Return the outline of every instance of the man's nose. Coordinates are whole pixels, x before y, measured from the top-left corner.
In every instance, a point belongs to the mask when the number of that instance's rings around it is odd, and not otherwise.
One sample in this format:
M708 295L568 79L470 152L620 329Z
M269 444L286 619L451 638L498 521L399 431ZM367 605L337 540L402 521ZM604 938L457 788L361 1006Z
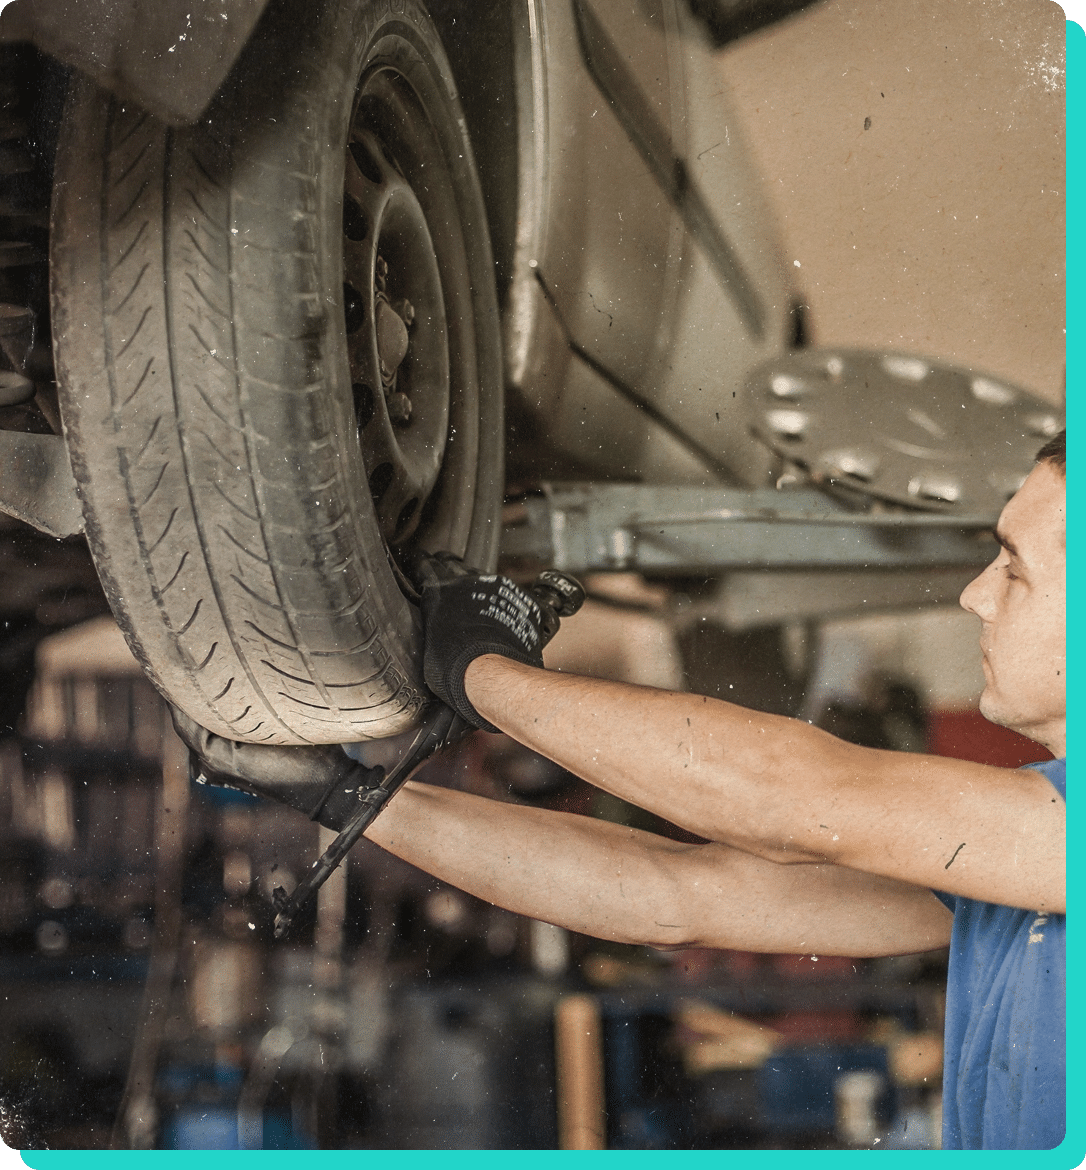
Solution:
M996 565L993 562L968 584L962 592L959 599L959 603L963 609L974 614L983 620L988 620L990 615L991 599L991 590L989 584Z

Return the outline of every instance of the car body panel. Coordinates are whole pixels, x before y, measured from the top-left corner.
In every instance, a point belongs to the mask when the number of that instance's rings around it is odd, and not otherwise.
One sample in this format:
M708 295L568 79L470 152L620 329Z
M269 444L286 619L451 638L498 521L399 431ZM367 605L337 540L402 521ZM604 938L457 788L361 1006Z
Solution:
M602 477L762 482L768 457L732 424L727 407L749 368L780 348L787 336L787 290L769 215L714 66L712 46L682 0L514 0L499 12L481 13L463 0L433 0L433 14L450 51L477 142L503 291L506 374L511 394L552 456ZM266 0L182 3L178 0L14 0L3 13L2 40L26 40L174 125L196 120L222 82L265 8ZM769 310L767 329L754 339L676 205L594 76L581 25L594 20L628 72L639 101L691 178ZM663 431L643 402L656 402L673 425ZM471 30L457 53L458 33Z
M151 111L171 125L195 121L222 84L267 4L267 0L15 0L4 8L0 28L0 41L29 41L64 64L80 70L104 88Z
M517 195L526 229L518 240L506 326L509 382L552 443L564 453L607 476L684 481L721 477L720 463L746 482L762 482L769 462L730 417L747 370L788 344L791 300L774 227L715 68L711 52L681 6L664 1L648 12L626 0L597 1L592 9L623 61L631 63L642 100L666 133L754 287L766 313L762 337L753 336L734 296L589 71L571 3L535 6L533 68L546 74L529 88L534 103L532 133L547 135L542 152L537 137L527 146L536 161ZM676 442L615 387L615 380L658 407L696 443ZM571 343L614 377L610 380L567 353ZM700 444L713 458L712 465L694 451Z

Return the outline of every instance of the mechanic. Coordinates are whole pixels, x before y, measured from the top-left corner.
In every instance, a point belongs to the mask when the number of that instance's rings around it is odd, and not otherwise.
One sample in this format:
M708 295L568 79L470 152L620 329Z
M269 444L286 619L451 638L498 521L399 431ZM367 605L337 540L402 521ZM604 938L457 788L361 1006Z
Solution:
M435 693L479 728L498 729L606 791L639 805L708 840L691 845L594 819L490 800L410 781L366 832L373 842L446 881L510 910L602 938L665 948L698 946L820 955L887 956L950 946L944 1069L944 1148L1051 1148L1063 1141L1065 1121L1064 951L1065 923L1065 442L1063 433L1040 450L1037 464L999 518L997 559L962 592L961 604L980 618L985 684L980 709L988 719L1028 735L1058 759L1016 771L951 759L857 747L797 720L760 713L709 698L565 675L542 670L540 612L532 598L502 578L462 578L426 588L426 680Z

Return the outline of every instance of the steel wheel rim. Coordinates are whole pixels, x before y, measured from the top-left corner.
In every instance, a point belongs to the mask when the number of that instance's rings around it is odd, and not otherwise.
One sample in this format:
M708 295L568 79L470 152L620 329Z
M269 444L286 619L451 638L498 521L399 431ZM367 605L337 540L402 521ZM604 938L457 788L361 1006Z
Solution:
M456 375L457 352L448 323L450 317L470 319L471 305L465 304L463 283L445 274L441 245L429 227L436 221L439 234L459 219L454 190L440 142L420 98L399 70L383 66L364 74L359 87L347 145L343 205L344 304L348 357L359 446L381 536L398 559L414 545L443 546L440 496L461 491L470 498L475 484L463 484L464 472L450 480L445 457L463 412L477 409L477 395L463 392L473 381Z

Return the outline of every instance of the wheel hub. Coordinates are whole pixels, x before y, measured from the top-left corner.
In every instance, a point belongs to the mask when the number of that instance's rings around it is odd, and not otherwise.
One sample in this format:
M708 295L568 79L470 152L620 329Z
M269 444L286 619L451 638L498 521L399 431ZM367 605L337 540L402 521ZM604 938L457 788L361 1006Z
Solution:
M378 294L376 328L377 342L382 380L386 388L395 384L397 370L408 352L409 340L407 323L392 308L387 299L382 294Z

